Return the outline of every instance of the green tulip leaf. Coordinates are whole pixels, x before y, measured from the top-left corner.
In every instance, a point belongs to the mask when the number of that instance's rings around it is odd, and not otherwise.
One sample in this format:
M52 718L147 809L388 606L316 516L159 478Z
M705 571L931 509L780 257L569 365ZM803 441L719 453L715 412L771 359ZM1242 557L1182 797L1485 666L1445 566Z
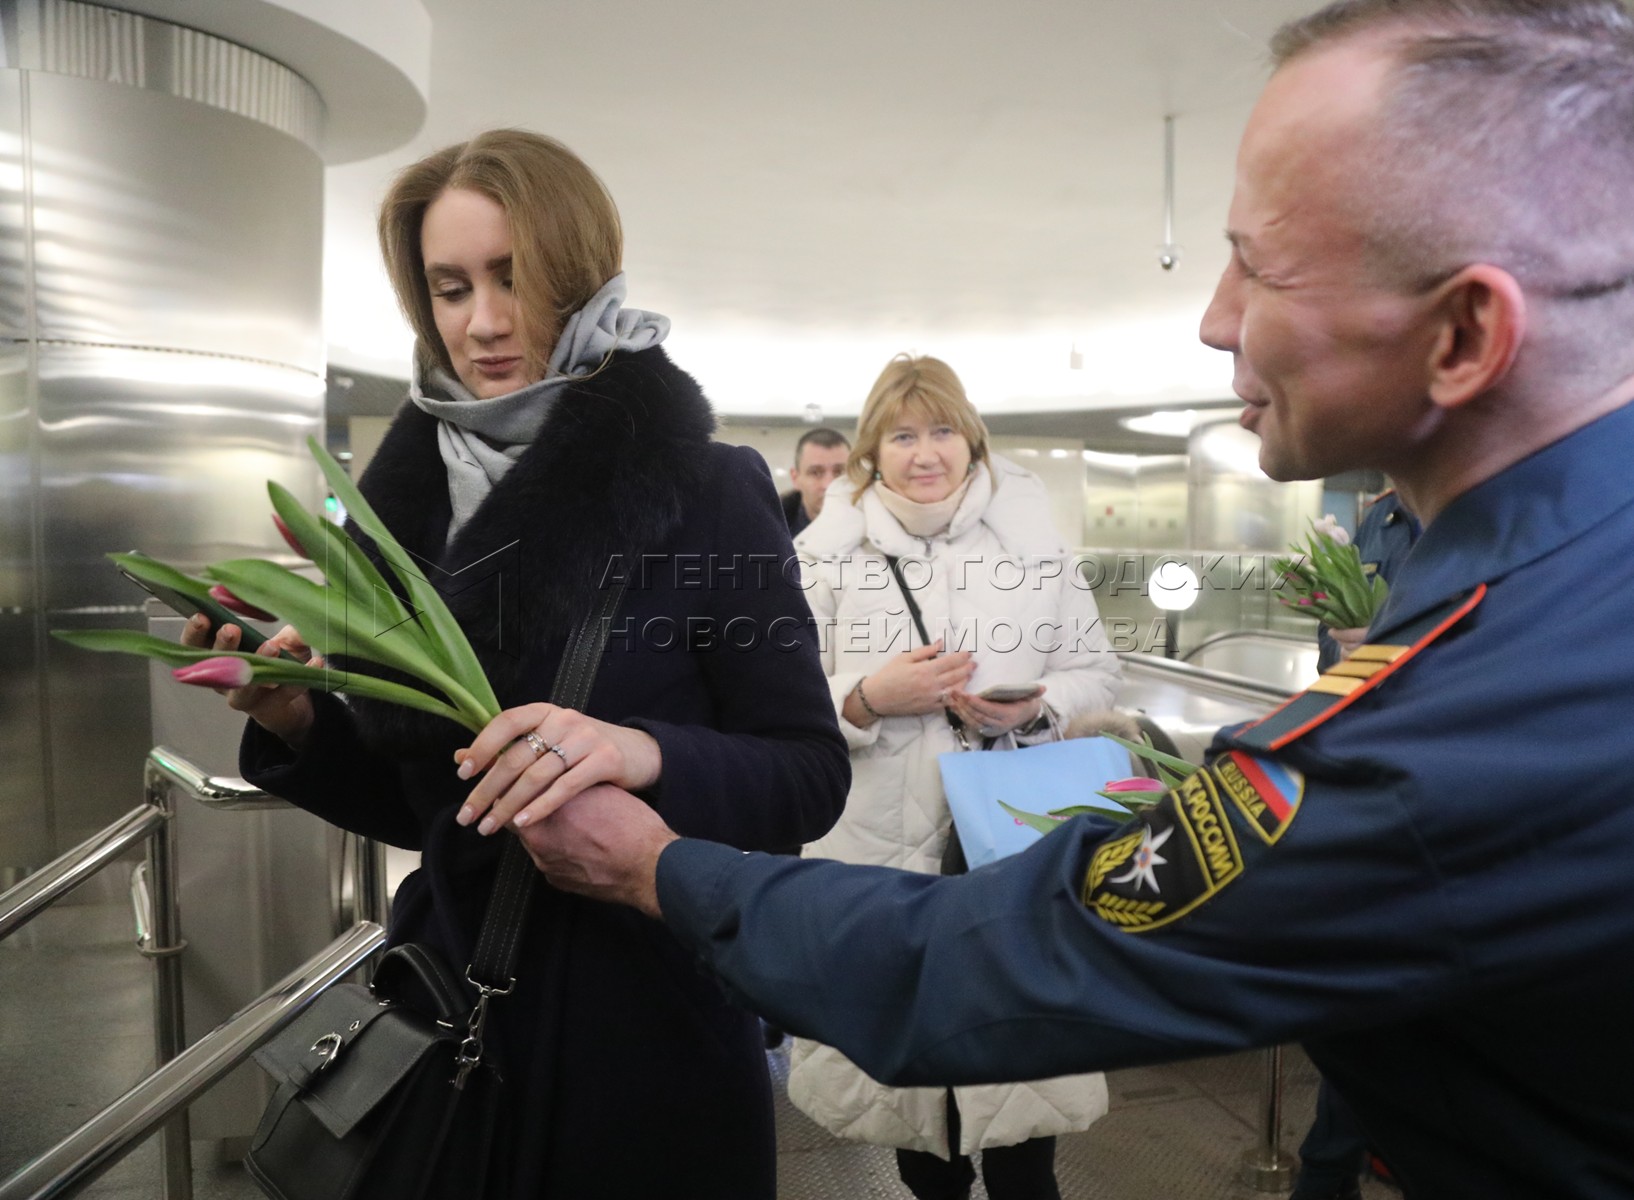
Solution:
M241 559L212 565L206 575L222 583L247 602L274 612L297 627L311 647L328 659L342 654L402 670L445 694L457 710L484 723L497 713L485 711L478 700L437 664L421 642L412 622L378 633L368 629L368 609L354 603L342 592L316 584L276 564L257 559Z
M999 799L998 804L1015 819L1043 834L1048 834L1061 827L1065 823L1055 820L1050 817L1017 809L1003 801Z
M291 685L324 692L339 691L411 707L453 720L478 733L487 722L472 720L442 700L417 689L357 672L322 666L315 668L280 658L239 651L192 648L134 630L52 630L52 636L79 648L94 651L132 653L155 659L174 669L221 657L241 658L250 664L252 682L265 685Z
M1098 735L1106 738L1144 760L1168 769L1183 779L1200 768L1184 759L1158 751L1148 745L1127 740L1110 733L1104 732Z
M429 581L369 505L348 475L313 437L307 443L334 493L358 528L373 540L384 559L403 585L433 641L444 649L451 674L458 678L461 691L476 698L480 708L496 716L500 706L472 647L435 586Z

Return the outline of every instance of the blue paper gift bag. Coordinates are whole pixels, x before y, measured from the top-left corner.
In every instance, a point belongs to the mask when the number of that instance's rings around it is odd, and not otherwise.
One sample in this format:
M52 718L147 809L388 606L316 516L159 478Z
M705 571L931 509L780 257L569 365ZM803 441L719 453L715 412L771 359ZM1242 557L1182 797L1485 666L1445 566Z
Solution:
M1044 835L1012 817L999 804L1000 799L1018 809L1040 814L1068 806L1087 805L1125 816L1128 811L1096 794L1106 783L1140 773L1131 770L1130 755L1124 748L1103 737L1075 739L1006 751L949 752L938 756L945 793L969 866L973 869L1027 848Z

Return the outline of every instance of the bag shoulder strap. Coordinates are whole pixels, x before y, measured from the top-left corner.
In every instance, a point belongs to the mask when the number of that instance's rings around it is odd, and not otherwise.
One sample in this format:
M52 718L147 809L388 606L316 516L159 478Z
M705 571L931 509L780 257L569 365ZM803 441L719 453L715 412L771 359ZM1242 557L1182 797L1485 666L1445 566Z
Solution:
M928 646L931 642L919 607L911 589L906 584L899 563L899 556L885 555L885 561L903 597L913 623L924 644Z
M900 590L914 625L924 644L928 646L932 644L920 609L911 589L907 586L899 564L899 556L884 555L888 567ZM950 708L944 708L944 713L957 741L962 749L969 750L971 746L963 724ZM994 739L984 739L980 749L989 749Z
M518 838L508 837L466 977L482 991L501 996L509 991L515 980L514 973L526 911L538 873ZM625 581L605 587L594 609L569 638L549 696L553 706L584 710L611 630L612 619L624 595Z

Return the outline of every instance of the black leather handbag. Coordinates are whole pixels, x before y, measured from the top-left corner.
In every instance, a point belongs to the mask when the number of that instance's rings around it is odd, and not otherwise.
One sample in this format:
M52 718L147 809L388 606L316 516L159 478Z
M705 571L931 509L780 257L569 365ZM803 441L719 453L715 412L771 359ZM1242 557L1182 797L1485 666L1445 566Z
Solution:
M254 1056L277 1084L245 1157L245 1168L262 1190L278 1200L394 1200L483 1194L502 1081L483 1051L483 1029L489 1003L511 992L523 921L537 874L519 840L508 837L466 979L460 980L432 948L414 944L397 945L383 955L368 986L353 983L332 985ZM583 710L623 588L610 588L567 646L552 689L551 703Z

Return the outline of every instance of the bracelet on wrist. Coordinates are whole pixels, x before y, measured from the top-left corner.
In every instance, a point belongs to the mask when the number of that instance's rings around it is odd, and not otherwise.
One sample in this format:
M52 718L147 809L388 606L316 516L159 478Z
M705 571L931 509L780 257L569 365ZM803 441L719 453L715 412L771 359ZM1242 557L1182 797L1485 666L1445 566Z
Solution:
M1051 723L1048 709L1041 706L1040 713L1013 731L1017 736L1027 736L1034 735L1048 728Z
M883 719L883 715L870 704L863 689L863 680L859 679L854 691L862 707L868 715L877 721Z

